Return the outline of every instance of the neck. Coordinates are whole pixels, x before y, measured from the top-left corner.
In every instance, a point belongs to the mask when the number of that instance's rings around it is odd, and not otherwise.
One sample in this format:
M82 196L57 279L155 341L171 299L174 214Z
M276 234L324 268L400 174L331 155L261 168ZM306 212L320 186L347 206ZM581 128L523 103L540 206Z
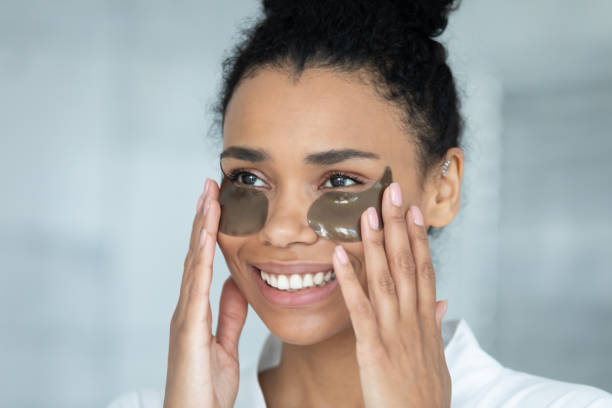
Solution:
M300 405L307 406L347 406L356 407L363 406L363 402L355 346L355 336L351 326L330 338L316 344L305 346L300 346L283 343L280 365L261 374L260 381L267 405L271 407L280 406L295 406L296 401L301 401Z

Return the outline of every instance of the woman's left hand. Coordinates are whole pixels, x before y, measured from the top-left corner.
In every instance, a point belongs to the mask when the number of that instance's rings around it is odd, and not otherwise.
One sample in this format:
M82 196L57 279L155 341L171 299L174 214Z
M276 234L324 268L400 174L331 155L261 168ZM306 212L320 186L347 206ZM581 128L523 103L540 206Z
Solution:
M356 346L363 396L366 407L450 407L451 397L451 379L446 363L441 332L441 322L447 307L446 301L436 302L435 275L430 253L427 235L420 210L413 205L405 215L402 206L401 192L398 183L393 183L384 191L382 208L383 230L378 225L378 217L374 208L370 208L361 215L361 225L368 290L368 296L364 291L342 246L337 246L333 258L334 269L350 314L356 338Z

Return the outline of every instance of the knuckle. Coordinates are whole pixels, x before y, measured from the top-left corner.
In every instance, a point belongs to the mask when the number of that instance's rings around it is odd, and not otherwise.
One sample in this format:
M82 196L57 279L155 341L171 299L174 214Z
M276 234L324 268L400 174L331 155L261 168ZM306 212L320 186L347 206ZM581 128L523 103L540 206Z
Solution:
M415 228L415 238L423 245L428 245L428 236L426 230L422 227L418 227L420 228Z
M395 295L396 291L395 284L392 278L389 273L385 273L380 275L377 280L378 287L379 287L382 293L389 295Z
M383 231L370 231L372 232L368 234L368 239L367 239L369 243L377 247L381 247L384 246L384 236L382 232Z
M361 319L369 318L373 317L373 312L370 303L366 300L362 300L355 302L352 306L352 313Z
M193 299L197 299L199 297L204 296L208 296L208 291L207 291L205 286L201 280L195 280L190 289L190 295Z
M185 335L188 331L188 328L185 321L182 317L174 316L171 320L170 327L170 331L174 336L181 337Z
M376 336L368 336L368 337L357 342L356 343L356 350L359 356L359 361L360 365L366 366L370 366L379 367L381 362L386 358L386 352L385 348L377 338Z
M432 280L435 276L435 274L433 266L431 262L424 262L420 267L418 271L419 275L417 275L421 278Z
M388 222L405 224L405 220L404 217L403 212L401 209L397 208L392 208L394 209L387 214L387 218Z
M203 258L203 257L198 254L191 262L191 269L194 270L198 271L205 267L205 262Z
M415 263L410 253L403 251L396 255L393 259L393 263L395 267L399 270L403 271L407 271L409 273L414 273L415 269Z

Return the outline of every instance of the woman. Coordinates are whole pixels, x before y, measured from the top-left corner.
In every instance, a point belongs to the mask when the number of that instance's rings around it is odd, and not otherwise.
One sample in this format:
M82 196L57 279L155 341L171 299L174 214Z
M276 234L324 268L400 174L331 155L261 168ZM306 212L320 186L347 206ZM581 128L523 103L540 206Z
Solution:
M444 30L453 1L264 1L264 15L224 64L225 76L218 111L223 133L222 184L208 179L198 203L178 301L172 321L165 393L134 393L115 401L114 407L265 407L445 407L546 406L597 407L612 406L611 394L591 387L554 381L506 369L480 349L465 321L442 322L448 302L436 300L435 277L428 244L428 233L451 222L459 210L464 158L460 145L461 123L456 89L443 46L432 38ZM238 343L249 303L272 333L260 355L258 366L239 374ZM232 275L223 285L217 333L213 337L209 296L214 252L217 241Z

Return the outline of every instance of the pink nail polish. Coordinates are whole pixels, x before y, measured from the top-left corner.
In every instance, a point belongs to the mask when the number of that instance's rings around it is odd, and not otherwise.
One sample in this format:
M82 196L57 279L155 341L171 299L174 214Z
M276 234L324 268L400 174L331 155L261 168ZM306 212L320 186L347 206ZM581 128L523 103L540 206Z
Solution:
M401 190L399 185L396 181L390 185L391 200L392 204L393 204L398 207L401 207L402 203L402 199Z
M337 245L335 249L336 255L341 264L345 265L348 264L348 258L346 253L344 249L341 245Z
M378 216L374 207L370 207L367 209L367 213L368 223L371 229L376 230L378 229L379 223Z
M416 225L422 226L424 225L424 221L423 216L419 208L418 207L414 205L410 207L411 215L412 213L413 220Z

